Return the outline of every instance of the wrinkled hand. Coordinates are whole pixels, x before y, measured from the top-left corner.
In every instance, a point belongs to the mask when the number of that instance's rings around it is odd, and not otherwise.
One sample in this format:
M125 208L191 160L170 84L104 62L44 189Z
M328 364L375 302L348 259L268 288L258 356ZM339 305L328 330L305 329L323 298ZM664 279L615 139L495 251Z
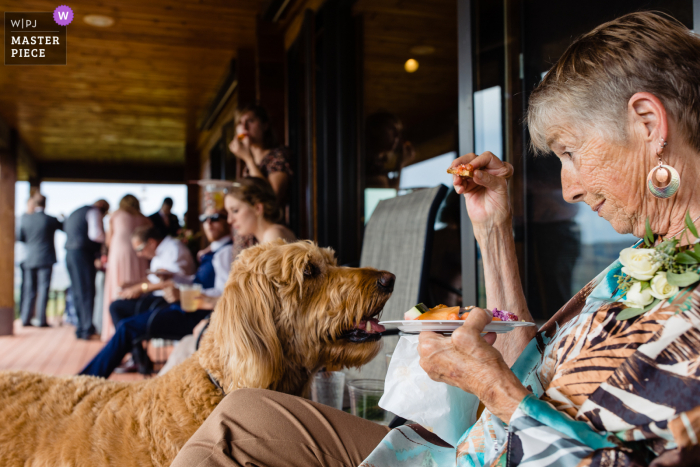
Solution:
M134 285L124 288L119 294L119 298L124 299L135 299L140 297L142 294L141 284L136 284L138 285Z
M235 135L229 146L230 151L237 157L242 160L245 161L253 157L250 148L250 140L248 136L247 136L239 140L239 135Z
M173 285L169 285L163 288L163 298L169 303L174 303L180 301L180 296L179 289Z
M492 319L491 313L475 307L462 325L449 337L431 332L420 333L419 344L420 365L433 380L445 383L476 395L492 413L507 423L520 402L528 393L509 368L498 351L492 345L496 339L495 333L488 333L482 337L481 332Z
M480 226L489 227L501 224L510 219L510 205L507 188L507 180L513 175L513 168L511 164L504 162L488 151L478 156L472 153L460 157L454 160L451 167L455 167L461 164L470 164L474 169L474 178L464 177L453 175L453 184L457 193L464 194L469 216L475 227Z

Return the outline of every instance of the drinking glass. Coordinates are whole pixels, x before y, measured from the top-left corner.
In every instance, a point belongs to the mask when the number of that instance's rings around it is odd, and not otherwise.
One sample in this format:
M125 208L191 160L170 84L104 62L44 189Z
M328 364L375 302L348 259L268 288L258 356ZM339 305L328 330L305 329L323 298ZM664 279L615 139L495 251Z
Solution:
M349 381L347 385L349 393L351 409L351 413L356 416L384 425L389 423L387 412L378 405L384 390L384 381L375 379L355 379Z
M201 284L181 284L178 286L180 293L180 304L183 311L190 312L197 311L199 307L202 288Z
M338 371L328 371L326 372L320 372L316 374L312 382L311 390L312 400L338 409L342 411L344 389L345 373Z

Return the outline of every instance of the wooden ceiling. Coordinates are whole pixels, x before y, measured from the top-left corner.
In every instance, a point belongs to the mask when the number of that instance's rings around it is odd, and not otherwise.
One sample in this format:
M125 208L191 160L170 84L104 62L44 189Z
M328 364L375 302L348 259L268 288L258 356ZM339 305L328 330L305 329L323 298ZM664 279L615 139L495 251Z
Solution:
M457 32L457 0L358 0L353 11L363 15L364 41L364 95L366 115L381 110L392 112L402 120L406 138L419 144L428 140L442 137L447 132L453 132L457 119L458 73ZM416 46L433 46L434 53L427 55L415 55L409 50ZM418 71L408 74L404 69L404 62L412 57L419 62ZM438 155L439 154L419 154L419 159ZM453 149L456 137L446 143Z
M196 139L195 127L214 96L238 48L254 48L256 16L267 2L263 0L76 0L69 3L76 16L68 28L68 66L3 66L0 72L0 118L18 130L21 139L30 149L38 163L77 162L85 161L116 164L146 161L153 164L183 164L186 141ZM36 0L9 1L0 0L1 11L53 11L61 2ZM107 15L115 20L114 26L105 28L92 27L83 21L87 14Z

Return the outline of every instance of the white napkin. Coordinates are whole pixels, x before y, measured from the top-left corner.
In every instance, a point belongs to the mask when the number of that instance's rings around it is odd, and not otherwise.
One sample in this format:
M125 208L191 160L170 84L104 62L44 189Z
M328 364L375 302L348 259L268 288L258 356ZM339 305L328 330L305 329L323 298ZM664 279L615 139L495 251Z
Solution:
M386 377L384 393L379 402L379 406L402 417L416 422L435 434L454 447L466 430L475 423L479 401L477 397L458 388L432 380L420 366L418 350L418 335L401 337L393 353Z

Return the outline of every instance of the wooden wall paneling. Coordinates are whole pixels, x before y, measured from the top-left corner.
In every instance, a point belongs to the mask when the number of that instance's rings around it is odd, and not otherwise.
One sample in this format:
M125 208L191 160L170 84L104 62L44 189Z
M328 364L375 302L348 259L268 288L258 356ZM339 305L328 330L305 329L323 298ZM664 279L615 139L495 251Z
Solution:
M287 7L288 12L284 20L280 22L284 31L284 38L285 50L288 50L291 46L298 38L304 29L305 25L307 11L315 12L324 4L326 0L297 0L291 6Z
M315 62L317 80L315 84L316 110L317 176L317 223L318 241L320 245L334 247L341 265L359 259L361 239L357 234L357 226L362 224L357 208L361 194L357 189L358 170L357 159L357 115L359 108L356 92L357 67L355 61L355 49L356 41L355 24L352 14L352 0L336 0L325 3L317 13L315 48L318 52Z
M317 165L316 128L316 104L315 100L316 54L314 37L315 25L315 16L312 10L306 10L302 29L304 52L304 102L306 123L304 135L306 151L306 183L304 184L306 197L305 203L307 214L307 225L309 229L308 238L318 242L318 196L317 177L318 169Z
M290 225L299 239L316 239L315 215L315 198L316 194L315 179L315 143L314 62L314 12L308 9L304 15L304 22L299 37L286 52L287 104L286 124L288 136L287 140L295 159L293 167L294 173L290 187Z
M238 49L237 54L238 106L242 107L247 105L256 103L256 67L255 50L252 48Z
M14 309L14 252L15 230L15 190L17 159L17 136L14 130L10 131L4 122L0 122L0 132L3 136L2 147L0 151L0 335L9 335L13 334Z
M284 145L285 137L285 60L284 35L279 25L259 19L257 24L256 59L256 94L257 102L265 108L269 115L273 131L279 143Z

